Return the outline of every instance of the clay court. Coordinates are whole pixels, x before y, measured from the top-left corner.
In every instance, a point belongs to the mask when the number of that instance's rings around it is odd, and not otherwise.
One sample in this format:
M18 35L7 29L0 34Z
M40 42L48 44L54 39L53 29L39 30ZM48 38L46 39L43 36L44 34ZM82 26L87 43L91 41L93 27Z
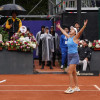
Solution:
M72 94L65 94L64 92L68 87L68 82L69 82L67 74L34 74L32 75L0 75L0 82L1 80L0 87L0 98L3 98L0 100L100 100L100 76L78 76L79 80L79 83L81 91L79 92L75 92ZM3 82L2 80L7 80Z

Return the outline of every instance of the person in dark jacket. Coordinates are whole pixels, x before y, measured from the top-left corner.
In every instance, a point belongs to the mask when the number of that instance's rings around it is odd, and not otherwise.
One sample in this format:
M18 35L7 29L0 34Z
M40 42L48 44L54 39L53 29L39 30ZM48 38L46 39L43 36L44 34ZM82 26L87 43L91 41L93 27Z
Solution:
M57 54L56 53L58 49L59 45L59 42L58 35L55 31L53 26L51 26L50 30L50 34L51 34L53 38L54 48L54 52L52 54L52 61L54 67L55 65L56 56Z
M20 31L20 27L22 26L22 23L20 19L16 17L17 13L14 11L12 11L12 17L7 19L6 24L6 29L8 30L9 34L9 41L11 37L14 33L15 33L19 31Z
M86 39L85 38L82 44L82 47L78 48L79 58L80 58L79 63L81 64L82 62L83 66L83 71L86 71L87 67L87 63L90 61L91 57L92 50L88 47L88 45L89 41Z
M74 26L77 30L79 33L80 29L80 26L78 22L76 22ZM85 34L83 30L83 35L82 33L79 39L81 40L85 39Z

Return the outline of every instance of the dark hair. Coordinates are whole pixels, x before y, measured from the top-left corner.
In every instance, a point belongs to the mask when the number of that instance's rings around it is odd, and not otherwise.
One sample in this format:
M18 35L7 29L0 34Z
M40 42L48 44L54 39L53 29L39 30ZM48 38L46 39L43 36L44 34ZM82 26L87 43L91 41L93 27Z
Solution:
M66 26L64 26L63 29L68 28L69 31L70 29L70 27Z
M89 43L88 39L84 39L84 41L88 44Z
M16 13L16 17L18 14L17 12L13 10L11 13L11 15L14 13Z
M41 28L45 28L45 26L41 26Z
M76 21L74 25L77 24L81 25L77 22Z

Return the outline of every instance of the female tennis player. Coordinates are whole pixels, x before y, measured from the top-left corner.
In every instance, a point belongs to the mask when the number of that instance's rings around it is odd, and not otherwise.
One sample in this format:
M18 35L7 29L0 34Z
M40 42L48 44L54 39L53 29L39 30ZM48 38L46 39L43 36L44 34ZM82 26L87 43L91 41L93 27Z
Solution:
M78 47L78 40L85 28L88 22L88 20L85 20L84 22L84 26L82 27L78 33L77 34L77 29L73 27L70 28L70 33L68 34L61 28L60 24L57 24L57 26L61 31L68 39L67 46L68 44L68 66L69 66L67 70L67 72L69 76L69 88L64 92L67 93L73 93L75 91L80 91L80 88L78 86L78 81L76 71L76 66L79 62ZM75 86L76 87L72 88L73 81L74 79Z

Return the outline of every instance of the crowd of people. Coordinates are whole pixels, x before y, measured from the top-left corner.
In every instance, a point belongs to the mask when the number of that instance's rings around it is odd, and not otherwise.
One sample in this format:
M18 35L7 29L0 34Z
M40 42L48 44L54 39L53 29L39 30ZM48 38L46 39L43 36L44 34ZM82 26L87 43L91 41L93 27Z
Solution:
M55 62L58 54L58 58L59 58L60 55L59 54L61 54L61 69L63 69L66 64L66 67L69 66L68 63L68 37L66 37L63 33L60 37L56 32L55 33L54 26L51 26L49 31L49 27L45 26L41 26L41 30L36 34L37 45L36 54L38 56L39 60L39 65L41 65L41 69L44 69L45 63L46 60L47 62L47 64L45 64L51 68L49 69L53 69L53 66L55 66ZM80 40L84 39L82 44L83 46L79 48L78 49L79 56L80 60L79 59L79 64L83 64L83 69L81 70L86 71L87 67L87 66L91 58L91 52L92 52L90 48L88 46L88 42L90 42L86 39L85 38L85 34L83 30L83 34L81 34L79 38ZM22 23L20 19L16 17L17 15L17 14L14 10L12 13L12 17L7 20L6 23L6 28L9 33L9 41L11 37L14 33L15 33L19 31L21 26L22 26ZM76 22L74 26L74 27L73 26L69 27L63 27L63 28L65 32L65 33L69 34L71 29L72 28L75 28L77 32L77 34L80 30L80 25ZM60 53L57 52L60 51Z
M41 32L40 30L36 35L36 39L38 44L36 52L36 55L40 56L39 57L39 65L42 65L41 69L44 69L45 63L46 60L47 62L47 66L50 66L50 69L53 69L52 65L55 66L56 54L56 50L57 50L59 46L59 42L58 35L54 30L54 28L52 25L49 32L49 28L44 26L41 27L41 28Z
M60 46L62 56L61 65L61 69L63 68L65 63L67 62L67 70L66 70L69 76L69 83L70 81L69 88L64 92L67 93L73 93L75 91L80 91L80 89L78 85L78 81L76 71L76 66L80 63L84 64L83 65L83 70L86 71L88 61L90 60L91 56L91 51L89 47L88 46L88 40L86 39L84 39L82 44L83 46L78 49L78 43L80 38L83 38L84 34L82 35L83 32L87 24L88 20L86 20L85 22L84 20L84 25L80 30L80 26L77 22L74 27L72 25L70 28L66 27L64 29L59 25L61 24L57 24L57 28L59 28L63 35L62 34L60 38L60 42L59 43L59 38L57 33L54 31L54 27L52 25L49 31L49 28L46 26L47 27L43 26L41 27L41 31L38 32L36 36L36 39L38 43L37 53L39 56L39 65L43 66L40 68L43 69L44 69L45 63L46 60L47 62L47 66L49 66L51 70L52 69L53 69L52 65L55 66L56 54L56 53ZM74 80L75 85L74 89L72 89L72 80Z
M81 26L77 23L76 22L74 26L66 27L62 28L59 23L58 25L57 23L57 27L62 33L62 34L59 39L58 33L57 35L56 31L55 33L54 26L51 26L49 31L49 27L45 26L41 26L41 30L36 34L37 47L36 52L37 57L38 55L39 60L39 64L41 67L41 69L44 69L45 63L47 61L46 66L49 66L51 70L52 68L53 70L53 66L55 66L56 57L57 55L57 51L61 50L60 51L62 56L61 57L61 70L62 68L63 70L65 63L67 68L66 70L69 76L70 81L69 88L64 92L67 93L73 93L75 91L80 91L80 88L78 86L78 81L76 71L76 66L80 64L84 65L83 66L83 71L86 71L87 67L88 64L91 59L91 56L92 52L90 48L88 46L89 41L86 39L85 38L84 30L88 22L88 20L87 20L83 22L85 23L84 24L82 28L79 27ZM20 19L16 17L17 13L16 12L12 12L12 18L9 18L6 23L6 28L9 33L9 41L11 37L14 33L15 33L19 31L19 30L22 25L22 23ZM84 39L82 43L82 47L79 47L78 49L78 44L79 40L81 40ZM72 89L72 80L74 80L75 85L74 89ZM59 54L58 55L59 57Z
M46 25L46 28L45 26L41 26L41 31L39 31L36 35L37 44L36 55L38 56L39 60L39 64L41 67L41 69L44 69L45 63L46 60L47 62L46 66L49 66L51 70L52 68L53 70L53 66L55 66L55 61L57 57L59 58L58 55L59 57L61 53L61 69L63 69L63 68L68 66L68 48L67 41L68 43L68 38L63 34L60 36L56 33L53 26L50 27L50 31L49 29ZM82 43L82 47L79 47L78 50L79 57L80 61L79 59L79 64L82 64L83 66L82 70L85 71L86 71L87 67L88 64L91 58L91 54L92 52L90 48L88 46L89 41L86 38L85 40L85 36L84 31L82 35L81 33L79 40L82 40L83 39ZM80 25L76 22L74 26L74 29L75 28L78 33L80 30ZM65 27L63 28L66 33L68 34L70 33L70 29L73 28L73 27L72 25L69 29L69 27ZM59 55L58 52L58 51L60 51Z

